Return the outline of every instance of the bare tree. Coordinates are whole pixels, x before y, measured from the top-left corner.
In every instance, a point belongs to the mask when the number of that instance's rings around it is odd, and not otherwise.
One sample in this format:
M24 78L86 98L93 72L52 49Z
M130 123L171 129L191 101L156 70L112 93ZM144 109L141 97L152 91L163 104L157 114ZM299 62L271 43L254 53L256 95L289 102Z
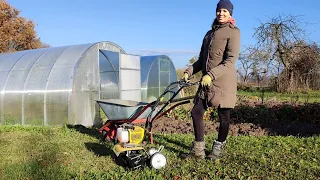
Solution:
M302 41L303 42L298 42L293 49L293 51L291 55L294 59L293 63L292 64L292 70L295 75L294 82L296 87L302 88L303 87L306 89L313 88L318 89L319 87L310 84L315 84L314 81L318 81L318 77L315 77L319 70L320 49L316 43L308 44Z
M305 30L301 27L303 27L303 23L299 21L298 16L293 16L291 15L287 16L283 16L279 15L278 17L272 18L267 22L261 22L261 25L257 28L255 30L254 36L257 40L257 49L264 53L264 56L271 61L279 61L283 66L285 70L288 74L289 84L289 90L292 91L293 89L293 82L294 78L293 67L294 58L290 55L298 44L295 42L301 42L305 37Z
M250 71L253 65L253 61L247 57L249 56L244 52L244 53L240 53L238 60L240 62L240 66L237 70L237 72L239 75L241 79L242 83L246 84L250 75Z

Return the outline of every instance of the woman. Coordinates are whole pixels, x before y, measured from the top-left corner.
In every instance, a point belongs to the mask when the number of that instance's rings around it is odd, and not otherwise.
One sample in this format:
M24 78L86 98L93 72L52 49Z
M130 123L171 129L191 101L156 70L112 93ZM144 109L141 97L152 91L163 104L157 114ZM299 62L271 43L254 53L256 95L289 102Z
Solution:
M222 149L226 143L226 139L228 134L230 121L230 112L234 107L236 102L237 80L235 62L239 55L240 47L240 30L235 25L235 21L232 17L233 7L232 3L228 0L220 0L216 8L216 17L212 25L212 29L208 31L204 37L198 61L197 61L184 72L183 79L187 81L192 75L202 71L203 76L194 100L194 106L191 112L193 123L195 136L195 140L189 153L185 154L182 154L182 158L194 157L199 158L205 158L206 154L205 155L204 129L203 116L208 107L217 107L220 121L218 139L213 142L211 153L206 157L210 159L215 159L221 156Z

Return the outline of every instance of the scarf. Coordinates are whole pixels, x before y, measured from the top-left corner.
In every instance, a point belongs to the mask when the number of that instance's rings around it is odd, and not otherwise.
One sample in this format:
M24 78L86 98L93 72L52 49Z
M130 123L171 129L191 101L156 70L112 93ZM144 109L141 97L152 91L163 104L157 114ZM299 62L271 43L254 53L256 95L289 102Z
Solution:
M236 22L234 18L232 17L228 19L229 20L225 22L220 24L216 18L215 19L213 23L212 24L212 29L216 29L220 26L227 23L230 23L235 26Z

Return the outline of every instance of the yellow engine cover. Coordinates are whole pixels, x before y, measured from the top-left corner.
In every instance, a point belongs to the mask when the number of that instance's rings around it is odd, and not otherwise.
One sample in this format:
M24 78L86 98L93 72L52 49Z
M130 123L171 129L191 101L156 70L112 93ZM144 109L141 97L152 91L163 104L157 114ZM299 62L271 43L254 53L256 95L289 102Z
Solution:
M130 143L139 144L143 141L144 135L144 129L142 127L136 126L135 126L133 131L133 129L129 129L129 141Z

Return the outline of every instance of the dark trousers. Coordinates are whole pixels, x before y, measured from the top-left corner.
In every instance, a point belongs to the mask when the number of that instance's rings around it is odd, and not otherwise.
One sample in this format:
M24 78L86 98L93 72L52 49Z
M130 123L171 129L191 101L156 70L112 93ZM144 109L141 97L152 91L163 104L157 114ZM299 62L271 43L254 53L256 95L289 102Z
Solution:
M203 118L204 114L207 109L207 106L204 100L200 99L199 100L192 109L191 114L193 120L193 124L195 136L195 140L198 141L204 141L204 122ZM217 140L220 142L224 142L226 139L228 134L230 122L230 114L231 108L222 108L218 107L218 114L220 122L218 138Z

